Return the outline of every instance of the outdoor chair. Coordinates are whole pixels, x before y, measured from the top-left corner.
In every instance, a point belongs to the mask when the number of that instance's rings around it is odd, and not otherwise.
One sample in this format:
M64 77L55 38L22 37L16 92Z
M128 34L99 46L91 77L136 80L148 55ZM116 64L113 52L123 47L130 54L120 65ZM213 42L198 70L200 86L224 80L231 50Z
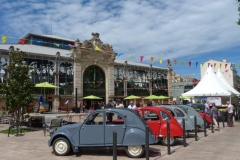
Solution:
M21 134L21 130L22 128L21 123L15 123L13 119L14 118L9 118L8 120L9 124L8 135L9 138L10 131L10 129L13 135L13 130L16 129L17 129L17 135L18 137L18 132L19 130Z
M58 118L51 116L45 116L45 122L43 123L44 131L43 129L44 133L44 136L46 136L46 131L55 130L56 130L60 127L62 126L62 118ZM50 123L49 121L50 118ZM50 135L51 137L51 134Z

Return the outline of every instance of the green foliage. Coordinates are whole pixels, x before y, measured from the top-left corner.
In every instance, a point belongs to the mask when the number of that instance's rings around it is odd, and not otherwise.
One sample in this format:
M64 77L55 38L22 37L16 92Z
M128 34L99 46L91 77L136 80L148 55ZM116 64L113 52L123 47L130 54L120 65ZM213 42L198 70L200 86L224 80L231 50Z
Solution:
M26 129L28 128L24 129L26 128L22 129L21 128L21 132L24 133L28 132L32 132L34 130ZM17 134L17 129L12 129L11 131L10 129L10 134ZM4 129L6 130L1 130L0 133L8 134L8 129ZM20 131L18 129L18 134L20 134Z
M9 55L9 63L6 68L9 74L9 75L6 79L6 83L2 85L1 89L1 93L3 93L4 104L4 108L5 112L7 112L13 115L16 120L16 122L20 122L24 120L24 114L28 113L27 112L27 109L31 103L33 103L35 100L33 93L34 93L33 88L34 90L34 83L31 82L28 74L30 69L32 69L30 67L23 64L25 54L24 52L17 49L17 51L11 52Z

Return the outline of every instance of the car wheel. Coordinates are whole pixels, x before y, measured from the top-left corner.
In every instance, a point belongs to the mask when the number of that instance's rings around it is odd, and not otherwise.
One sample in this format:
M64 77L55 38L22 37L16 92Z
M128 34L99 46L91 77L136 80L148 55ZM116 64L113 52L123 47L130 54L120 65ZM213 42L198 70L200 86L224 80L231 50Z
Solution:
M170 137L170 146L172 146L176 143L177 139L174 137ZM163 137L162 139L161 137L161 143L166 146L168 144L167 141L167 137Z
M145 147L140 145L136 145L138 146L127 146L125 149L126 152L129 157L134 158L138 158L142 156L143 156L143 155L145 152Z
M69 141L65 138L58 138L54 140L53 144L52 148L53 146L53 151L55 155L60 156L64 156L69 154L70 150L71 150Z

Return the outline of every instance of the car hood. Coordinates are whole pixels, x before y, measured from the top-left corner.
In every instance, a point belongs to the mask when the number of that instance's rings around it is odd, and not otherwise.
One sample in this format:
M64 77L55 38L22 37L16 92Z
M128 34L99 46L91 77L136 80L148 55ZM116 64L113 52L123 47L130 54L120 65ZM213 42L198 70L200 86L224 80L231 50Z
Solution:
M72 134L75 133L74 131L79 128L82 124L83 123L74 123L76 124L71 124L65 125L57 129L54 133L54 134L67 132Z

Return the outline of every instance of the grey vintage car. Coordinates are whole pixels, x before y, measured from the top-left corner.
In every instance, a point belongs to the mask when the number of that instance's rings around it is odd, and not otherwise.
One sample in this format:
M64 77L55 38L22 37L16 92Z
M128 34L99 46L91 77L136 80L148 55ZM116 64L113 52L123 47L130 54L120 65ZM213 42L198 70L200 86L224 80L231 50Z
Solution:
M55 131L50 131L51 137L48 143L49 146L52 146L54 154L60 156L68 155L71 150L75 153L79 152L79 147L97 147L101 146L105 147L109 146L113 146L113 131L117 131L117 146L125 147L125 151L129 157L136 158L141 157L145 152L145 147L146 123L140 118L136 115L134 111L130 109L120 108L114 108L110 109L102 109L96 110L90 113L83 123L78 123L66 125L61 127ZM153 134L151 130L149 132L149 144L153 144L157 142L157 140Z
M197 124L197 129L199 132L199 129L204 127L204 121L203 119L199 114L193 107L186 105L174 105L181 108L184 110L185 110L185 111L192 121L194 122L194 116L196 116Z
M189 134L189 131L193 131L195 129L194 124L194 123L186 113L184 110L174 105L161 105L156 107L159 107L163 108L169 111L176 119L183 128L182 120L184 117L185 121L185 128L186 138Z

